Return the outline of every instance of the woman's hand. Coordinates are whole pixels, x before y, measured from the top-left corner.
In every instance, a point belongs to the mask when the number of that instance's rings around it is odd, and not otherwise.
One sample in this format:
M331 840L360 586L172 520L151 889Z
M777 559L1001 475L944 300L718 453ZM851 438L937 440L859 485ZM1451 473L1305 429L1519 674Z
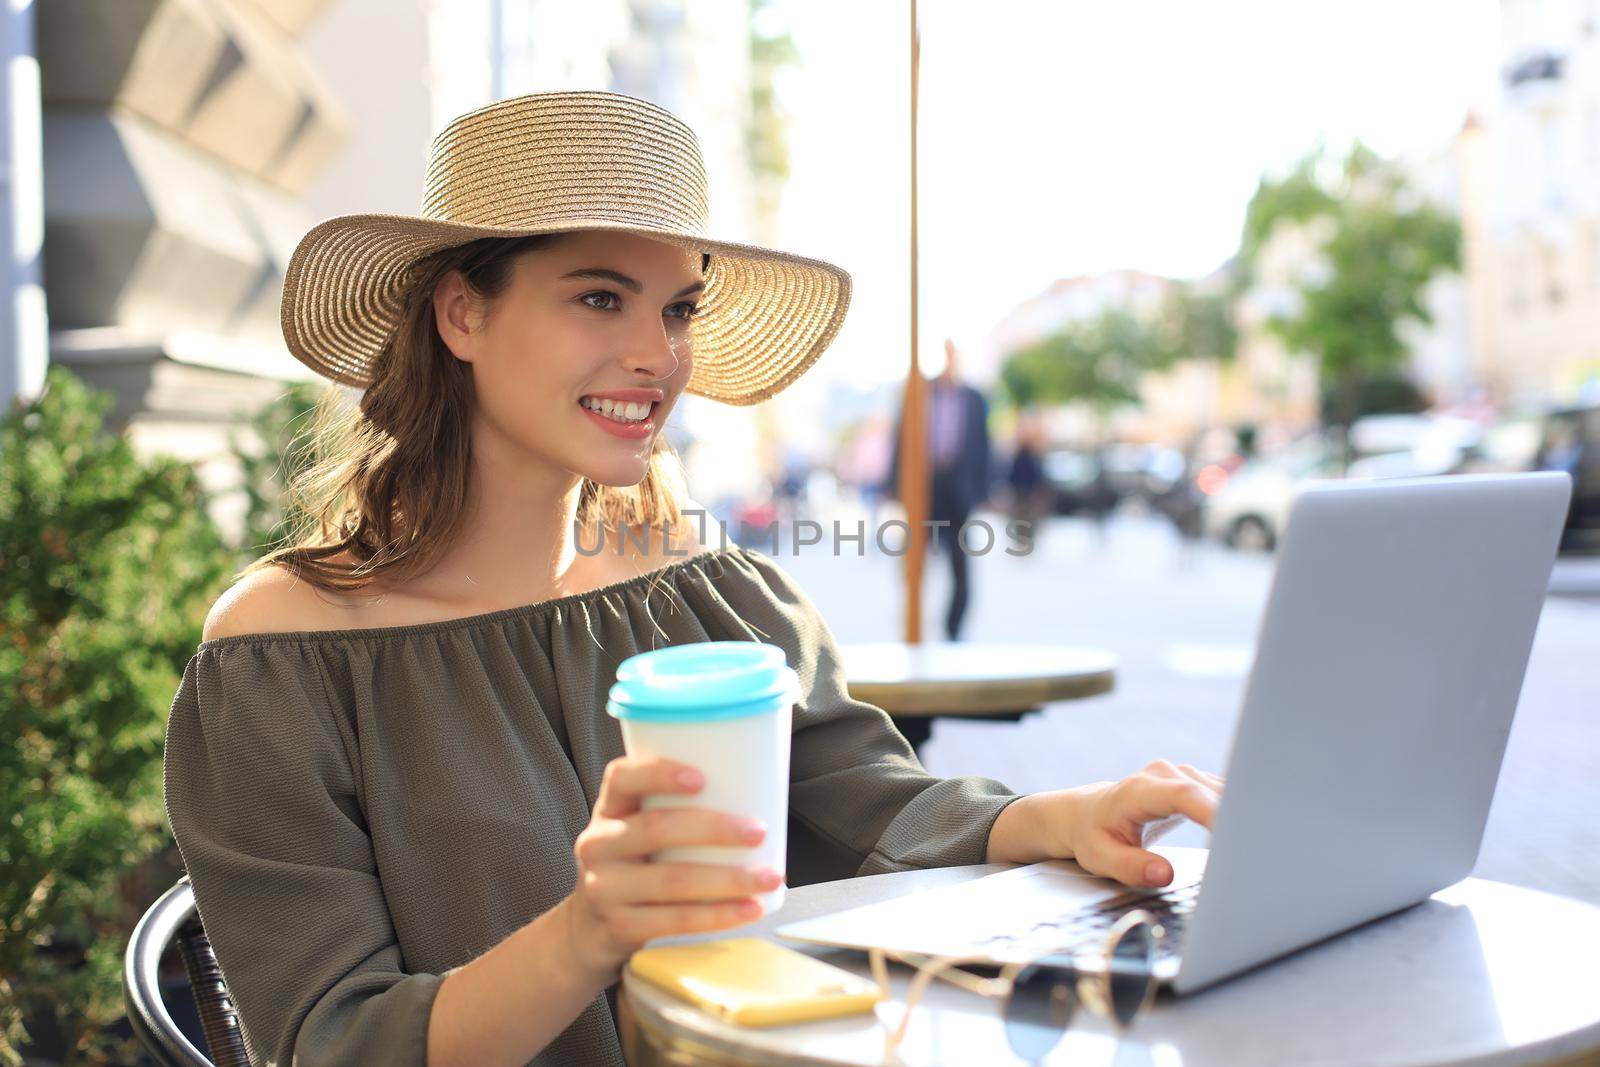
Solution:
M575 962L591 974L614 976L633 951L654 937L721 929L743 924L759 916L762 908L753 895L776 889L784 872L732 865L648 861L649 854L668 847L717 845L751 847L764 839L765 829L756 821L729 813L688 806L643 810L641 801L646 794L692 794L704 787L703 775L693 767L667 759L624 756L608 762L590 824L576 838L577 886L563 902Z
M988 862L1034 862L1056 858L1075 859L1086 871L1135 886L1162 886L1174 878L1170 861L1145 847L1147 834L1165 829L1160 825L1175 816L1186 817L1210 830L1225 779L1192 766L1157 759L1136 773L1115 782L1097 782L1073 788L1032 794L1010 804L996 821L989 837Z

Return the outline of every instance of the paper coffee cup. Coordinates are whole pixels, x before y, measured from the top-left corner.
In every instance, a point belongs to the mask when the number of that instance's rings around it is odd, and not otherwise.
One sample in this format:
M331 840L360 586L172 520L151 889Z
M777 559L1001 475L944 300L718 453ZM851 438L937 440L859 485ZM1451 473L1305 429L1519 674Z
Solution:
M653 794L642 799L644 809L674 806L704 807L759 819L767 829L764 839L755 846L688 846L665 849L651 855L654 860L772 867L786 872L789 767L792 709L800 694L798 679L780 647L755 641L712 641L665 648L638 654L620 663L607 703L607 712L618 719L628 755L664 757L693 766L703 773L706 785L695 794ZM757 897L766 915L781 906L786 889L783 885Z

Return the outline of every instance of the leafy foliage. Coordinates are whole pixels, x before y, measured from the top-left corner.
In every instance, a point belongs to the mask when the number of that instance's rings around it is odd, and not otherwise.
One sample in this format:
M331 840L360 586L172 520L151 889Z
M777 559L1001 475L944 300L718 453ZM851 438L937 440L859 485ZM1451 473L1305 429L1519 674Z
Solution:
M299 381L291 383L249 420L249 441L235 434L231 444L242 475L241 490L246 496L242 548L249 559L264 554L290 534L296 517L285 497L285 486L312 462L313 440L307 425L317 401L318 384Z
M122 1015L119 966L127 934L151 896L136 880L140 865L167 841L161 797L161 755L166 715L208 608L237 562L207 513L205 493L189 465L170 458L140 459L123 436L102 432L110 399L60 367L51 367L42 393L30 404L15 404L0 422L0 693L5 693L8 742L0 751L0 915L0 1062L19 1064L23 1016L52 1016L73 1063L108 1062L130 1054L104 1028Z
M1345 424L1364 412L1358 398L1371 392L1362 382L1392 380L1403 372L1409 353L1399 329L1408 320L1430 325L1433 319L1424 302L1425 288L1439 274L1461 268L1460 226L1453 213L1420 199L1397 170L1358 143L1335 171L1318 153L1306 158L1284 179L1262 182L1247 211L1241 254L1247 273L1276 226L1324 217L1333 223L1319 250L1326 269L1298 282L1299 307L1293 314L1275 316L1268 325L1290 348L1316 355L1324 390L1324 418Z
M1012 353L1002 364L999 380L1007 396L1014 405L1085 403L1102 418L1115 408L1139 401L1139 381L1146 372L1170 367L1176 355L1172 343L1154 325L1123 307L1109 307L1092 318L1070 321L1054 333Z
M776 6L772 0L752 0L750 7L750 113L745 132L745 149L752 173L757 179L755 193L758 205L757 217L769 219L775 215L783 186L790 173L790 158L787 134L787 117L781 106L776 83L785 68L798 66L801 56L789 32L767 28Z
M1160 312L1158 327L1166 338L1169 349L1168 358L1172 361L1193 359L1226 362L1234 359L1238 345L1238 330L1232 315L1233 301L1227 292L1200 293L1190 283L1174 282Z

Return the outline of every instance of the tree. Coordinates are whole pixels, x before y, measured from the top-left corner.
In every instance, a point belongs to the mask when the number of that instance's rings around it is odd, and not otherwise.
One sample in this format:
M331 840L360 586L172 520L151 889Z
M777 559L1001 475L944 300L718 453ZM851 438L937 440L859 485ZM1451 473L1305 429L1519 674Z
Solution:
M1139 402L1139 382L1147 372L1169 368L1179 354L1172 342L1155 324L1125 308L1111 306L1090 319L1070 321L1056 332L1010 354L1001 365L999 381L1009 400L1015 405L1082 403L1092 409L1102 427L1115 408Z
M745 131L745 149L755 181L756 217L769 222L776 218L783 187L790 174L790 157L787 136L788 117L781 106L777 83L785 69L800 65L800 53L789 31L773 27L774 12L782 13L773 0L752 0L750 7L749 37L750 55L750 108Z
M1174 281L1159 313L1158 327L1169 350L1169 362L1194 359L1221 362L1232 361L1237 351L1238 336L1232 313L1233 301L1229 292L1199 292L1190 282Z
M166 716L185 666L199 642L208 607L239 568L281 537L292 515L284 486L310 459L310 435L301 430L318 397L312 385L293 383L250 420L261 448L233 440L248 499L243 543L233 544L210 518L211 499L190 464L171 457L140 458L125 436L107 431L104 417L114 398L54 365L38 398L0 416L0 693L12 742L0 750L0 915L0 1066L21 1064L26 1053L55 1052L67 1064L134 1063L138 1047L122 1025L121 962L131 927L182 867L164 820L160 781Z
M1426 287L1438 275L1461 267L1460 225L1452 213L1419 197L1398 170L1358 142L1337 168L1329 167L1321 149L1301 161L1287 177L1274 181L1263 179L1249 205L1241 245L1242 278L1253 277L1256 257L1279 223L1303 224L1324 217L1332 223L1320 247L1321 269L1295 283L1300 305L1294 313L1269 319L1269 328L1291 348L1313 354L1318 359L1324 421L1344 426L1372 409L1379 397L1415 396L1404 380L1409 351L1399 332L1406 320L1429 325L1433 320L1423 300Z

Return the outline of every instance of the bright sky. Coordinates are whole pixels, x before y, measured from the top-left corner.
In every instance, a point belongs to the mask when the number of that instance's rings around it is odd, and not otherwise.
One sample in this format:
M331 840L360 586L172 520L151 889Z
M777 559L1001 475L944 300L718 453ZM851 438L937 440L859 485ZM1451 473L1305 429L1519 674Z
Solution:
M1336 149L1357 135L1383 154L1423 155L1447 143L1472 105L1489 110L1496 90L1498 13L1494 0L1208 0L1120 0L1115 4L1046 0L922 0L919 99L921 360L930 372L942 365L947 334L978 361L987 331L1012 307L1058 278L1124 267L1181 277L1208 273L1235 250L1246 204L1262 171L1282 169L1324 136ZM789 113L793 171L782 215L784 247L835 261L852 273L856 289L846 326L816 370L863 384L903 377L909 336L909 1L782 0L774 16L789 26L806 64L779 85Z

